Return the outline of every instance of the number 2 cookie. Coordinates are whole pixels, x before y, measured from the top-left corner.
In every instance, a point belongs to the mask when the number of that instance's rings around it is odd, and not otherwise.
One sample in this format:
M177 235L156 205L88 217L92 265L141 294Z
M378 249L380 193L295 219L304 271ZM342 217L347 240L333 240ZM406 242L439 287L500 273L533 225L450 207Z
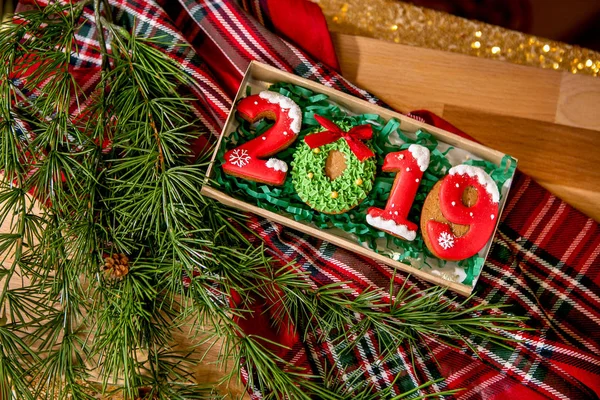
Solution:
M487 243L494 231L499 211L499 192L497 186L490 176L482 168L466 165L459 165L450 169L448 174L440 181L436 183L428 195L423 206L420 223L423 237L425 244L436 257L447 260L456 261L468 258L478 253Z
M277 186L283 185L287 176L288 166L284 161L269 157L289 147L295 140L301 128L302 114L299 106L291 99L278 93L269 91L264 91L256 95L249 96L241 100L237 106L237 112L244 119L252 123L263 118L274 120L275 124L261 135L225 153L222 168L226 174L249 180Z

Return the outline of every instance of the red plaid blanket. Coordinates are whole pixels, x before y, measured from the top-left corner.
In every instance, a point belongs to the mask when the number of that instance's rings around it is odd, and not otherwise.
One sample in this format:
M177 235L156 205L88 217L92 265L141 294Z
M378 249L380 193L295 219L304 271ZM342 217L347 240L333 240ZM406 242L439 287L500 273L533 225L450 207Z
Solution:
M330 341L321 342L310 336L301 342L295 337L280 337L270 328L268 314L255 314L256 319L248 322L248 328L286 342L292 349L282 356L309 371L354 371L377 388L391 385L397 375L394 390L399 393L415 388L420 383L440 377L447 378L430 390L466 388L455 396L462 399L485 398L550 398L573 399L597 398L600 393L600 226L546 191L522 173L517 173L498 232L471 303L491 302L509 304L511 313L530 317L528 325L535 330L513 334L521 341L514 350L505 350L480 339L475 343L480 359L465 349L455 349L429 338L413 364L407 348L399 348L395 355L381 362L377 339L369 331L350 354L342 354ZM231 102L248 63L257 60L378 104L379 100L347 81L337 72L338 66L324 19L317 6L305 0L181 0L177 1L109 0L119 11L118 17L142 36L163 36L173 43L190 43L189 47L164 46L164 51L198 82L194 92L198 99L196 110L203 128L217 135L231 107ZM250 227L260 234L270 252L283 263L293 262L300 269L308 272L317 285L346 280L357 295L367 287L388 287L393 271L386 266L262 219L251 218ZM80 53L73 56L72 67L90 87L98 77L99 55L92 9L86 9L82 21L84 25L78 38ZM429 284L398 273L395 278L400 285L406 280L413 291L418 291ZM419 114L438 126L444 122L427 113ZM250 388L251 397L258 399L263 396L254 388ZM206 145L199 140L196 151Z

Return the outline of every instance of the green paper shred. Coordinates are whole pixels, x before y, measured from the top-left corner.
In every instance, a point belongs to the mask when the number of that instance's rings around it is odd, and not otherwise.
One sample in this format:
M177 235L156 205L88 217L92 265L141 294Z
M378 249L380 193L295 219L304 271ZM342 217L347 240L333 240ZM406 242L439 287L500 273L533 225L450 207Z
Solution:
M386 120L375 114L350 115L344 112L338 105L331 103L326 95L317 93L302 87L286 83L273 84L269 89L291 98L303 111L302 129L296 141L287 149L275 156L293 167L294 154L300 146L305 146L303 139L306 135L322 129L314 117L315 113L333 121L346 130L353 126L371 123L373 130L373 138L368 144L374 150L377 172L370 192L358 206L343 214L324 214L313 209L300 198L293 184L293 169L282 187L275 187L234 177L224 174L218 163L215 169L214 182L224 192L234 197L267 210L287 215L297 221L310 223L319 229L338 228L353 235L359 243L365 243L374 251L378 252L377 241L382 239L398 248L395 259L400 261L420 258L433 257L419 233L414 241L405 241L373 227L366 222L366 210L370 207L385 208L395 176L381 171L386 153L404 150L414 143L430 149L430 164L422 179L408 218L418 225L423 204L427 195L438 180L445 176L451 165L446 156L449 149L442 153L437 147L439 142L426 130L417 131L414 139L402 132L399 121L395 119ZM217 160L222 160L226 151L263 133L274 123L262 120L254 126L237 116L238 129L222 141L222 145L218 152ZM469 160L465 164L481 167L490 175L500 188L513 175L516 165L508 155L497 165L487 161ZM467 277L462 283L471 286L480 273L484 259L476 255L459 263L465 270ZM389 135L397 135L404 143L398 146L390 143ZM444 260L439 260L440 266L446 265ZM438 266L426 264L433 268Z

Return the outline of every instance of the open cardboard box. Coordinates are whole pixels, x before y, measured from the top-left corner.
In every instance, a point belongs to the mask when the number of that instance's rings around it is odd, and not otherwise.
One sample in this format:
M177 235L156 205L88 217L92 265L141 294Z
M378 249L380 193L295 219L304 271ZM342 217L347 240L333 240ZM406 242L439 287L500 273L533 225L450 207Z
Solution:
M355 114L370 113L379 115L386 120L393 118L400 121L402 132L410 134L422 129L430 133L440 142L466 152L472 157L487 160L499 166L505 154L476 143L435 127L386 109L320 84L254 61L249 66L234 101L234 105L246 95L247 86L255 94L267 89L273 83L284 82L302 86L315 92L326 94L330 100ZM416 268L362 246L357 240L353 240L348 234L340 234L338 229L320 230L308 223L298 222L291 218L259 207L237 199L211 186L211 179L214 174L214 169L220 167L220 162L217 158L218 151L222 144L222 140L237 129L238 124L235 118L235 108L230 113L224 126L207 172L207 178L201 190L202 194L240 210L247 211L294 229L324 240L351 251L368 257L438 285L443 286L464 295L470 295L477 281L477 276L471 285L455 282L444 278L442 274L436 274L425 268ZM501 189L501 197L497 221L499 221L512 180L512 176ZM493 239L493 235L479 254L486 259ZM511 157L510 162L516 164L517 160Z

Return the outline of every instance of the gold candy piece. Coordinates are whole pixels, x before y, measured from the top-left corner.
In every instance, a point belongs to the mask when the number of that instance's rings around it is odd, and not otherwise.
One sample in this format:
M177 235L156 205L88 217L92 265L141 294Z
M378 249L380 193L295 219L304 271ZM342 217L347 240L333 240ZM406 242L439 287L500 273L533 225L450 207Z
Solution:
M332 193L331 191L331 198L335 199L338 198L338 193L337 191L333 191Z
M363 184L363 180L360 178L359 178L355 181L356 185L361 186Z
M315 176L314 175L312 172L309 172L307 175L308 178L311 179Z
M314 148L313 151L313 153L317 154L320 153L320 149L318 148Z

